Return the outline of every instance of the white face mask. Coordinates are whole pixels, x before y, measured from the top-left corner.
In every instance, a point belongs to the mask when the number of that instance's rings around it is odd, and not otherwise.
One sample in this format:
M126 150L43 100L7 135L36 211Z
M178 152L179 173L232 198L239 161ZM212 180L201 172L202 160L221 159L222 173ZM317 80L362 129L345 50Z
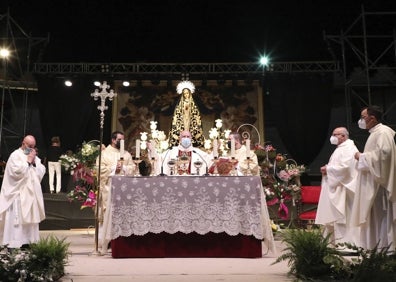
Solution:
M358 125L360 129L366 129L366 123L364 119L359 119L358 121Z
M330 139L330 143L333 145L338 145L338 141L339 142L337 137L335 136L331 136Z
M187 149L187 148L191 146L191 139L189 138L182 138L181 142L181 146Z

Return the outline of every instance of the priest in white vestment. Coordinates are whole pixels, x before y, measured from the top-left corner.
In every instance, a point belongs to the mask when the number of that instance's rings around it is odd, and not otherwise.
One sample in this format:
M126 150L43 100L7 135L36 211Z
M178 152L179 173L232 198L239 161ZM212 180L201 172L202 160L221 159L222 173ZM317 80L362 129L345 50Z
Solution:
M114 131L111 136L111 142L101 153L100 185L100 189L101 201L98 202L99 206L99 231L98 238L103 252L106 253L108 245L111 240L111 177L116 174L123 175L131 174L135 166L131 155L128 151L124 149L124 134L119 131ZM96 164L99 165L99 157Z
M28 135L23 139L21 147L14 151L10 156L7 162L0 194L0 245L8 245L9 248L19 248L39 241L39 223L45 219L45 213L43 196L41 186L41 182L46 170L40 159L36 155L36 141L33 136Z
M193 174L197 174L197 169L194 165L194 162L200 161L202 165L199 170L199 174L202 175L206 173L210 166L212 162L213 157L202 150L198 148L193 147L192 142L192 137L191 132L187 130L184 130L179 133L179 145L175 146L170 149L163 152L161 157L156 156L157 163L156 168L157 174L171 175L172 173L175 175L185 174L189 175ZM176 167L174 172L172 172L168 164L172 160L176 160L185 154L190 160L186 167L185 171L181 170ZM154 150L150 145L149 149ZM154 151L153 154L157 154Z
M353 226L350 221L351 217L351 213L355 192L357 171L356 166L357 162L354 157L355 154L358 150L353 141L349 137L349 131L344 127L334 128L330 141L334 145L338 145L332 154L327 164L321 167L322 178L320 199L319 200L315 224L319 224L324 225L324 235L331 234L332 241L335 243L349 242L359 246L359 227Z
M357 152L354 157L358 160L358 167L357 186L354 203L352 217L353 222L361 227L361 235L360 237L361 247L368 249L372 249L377 246L379 248L390 246L390 250L395 250L396 230L396 158L395 131L389 127L381 123L382 115L382 110L377 106L369 106L361 111L361 117L358 123L359 127L368 130L370 134L366 142L363 153Z

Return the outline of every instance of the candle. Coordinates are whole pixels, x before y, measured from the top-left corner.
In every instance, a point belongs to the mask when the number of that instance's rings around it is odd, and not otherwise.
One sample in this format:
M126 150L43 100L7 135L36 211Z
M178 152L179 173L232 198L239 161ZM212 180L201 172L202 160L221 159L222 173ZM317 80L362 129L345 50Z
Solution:
M123 158L124 156L124 140L120 140L120 158Z
M246 158L250 158L250 139L246 139L246 146L245 144L246 148Z
M231 157L234 158L235 158L235 139L232 138L231 141Z
M136 158L140 158L140 141L138 138L136 141L136 152L135 156Z
M217 139L214 139L213 142L213 157L218 157L218 144Z

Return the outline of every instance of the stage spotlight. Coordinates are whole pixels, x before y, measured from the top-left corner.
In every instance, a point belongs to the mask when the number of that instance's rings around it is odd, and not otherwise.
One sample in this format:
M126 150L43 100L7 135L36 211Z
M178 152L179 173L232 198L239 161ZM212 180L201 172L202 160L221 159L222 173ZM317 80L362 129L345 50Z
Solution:
M264 56L260 58L260 64L264 66L267 66L269 62L269 58L266 56Z
M125 88L126 87L130 86L130 82L128 81L123 81L122 84Z
M5 58L6 58L10 55L10 51L9 50L5 48L1 48L0 51L0 57Z
M65 86L70 87L73 85L72 81L71 80L67 80L64 82Z

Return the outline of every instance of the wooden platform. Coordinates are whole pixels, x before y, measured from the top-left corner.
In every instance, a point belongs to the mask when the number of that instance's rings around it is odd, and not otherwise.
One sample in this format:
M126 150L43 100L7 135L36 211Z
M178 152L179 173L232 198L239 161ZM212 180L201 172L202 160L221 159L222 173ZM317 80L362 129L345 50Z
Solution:
M95 225L95 218L93 209L90 208L80 209L80 204L69 201L66 193L52 194L48 193L44 193L44 203L45 207L46 219L40 223L40 230L67 230L77 228L85 228Z

